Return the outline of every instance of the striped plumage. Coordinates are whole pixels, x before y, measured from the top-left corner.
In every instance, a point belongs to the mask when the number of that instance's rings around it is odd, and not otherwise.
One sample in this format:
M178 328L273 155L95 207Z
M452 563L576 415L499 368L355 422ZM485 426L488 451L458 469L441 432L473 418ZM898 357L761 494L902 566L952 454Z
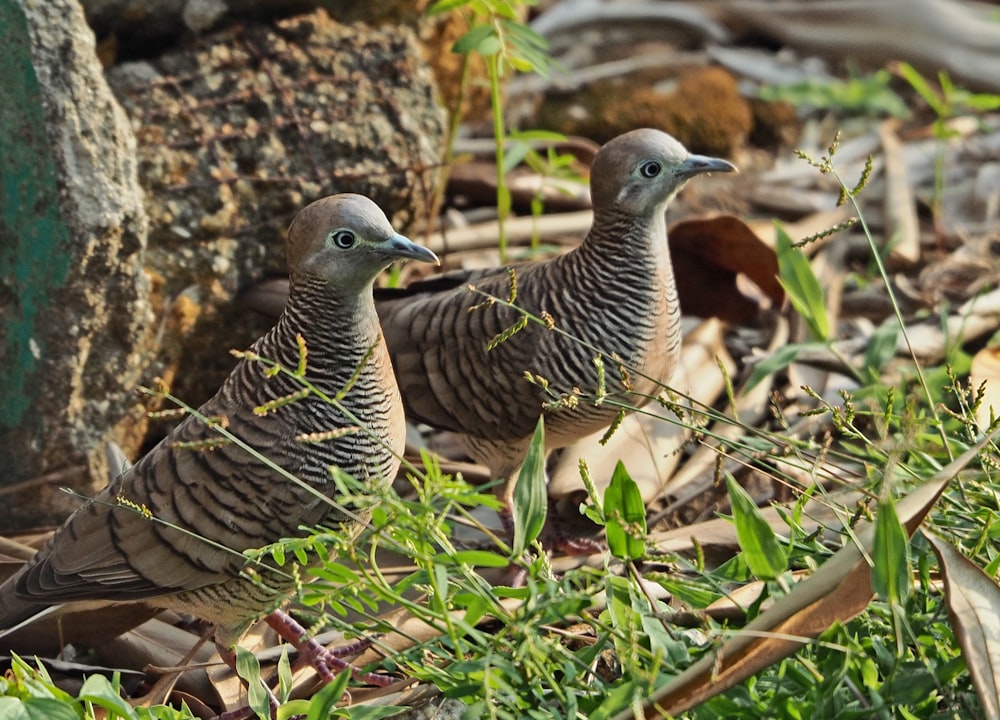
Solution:
M594 223L580 247L554 259L515 266L516 305L536 316L550 314L557 328L583 341L583 345L533 322L488 352L486 343L519 320L517 311L498 305L473 309L485 297L466 288L471 283L479 292L507 299L511 288L507 269L450 273L413 284L399 293L377 293L377 306L408 416L432 426L460 433L471 456L489 467L493 476L505 480L502 496L509 507L513 485L545 401L553 399L523 377L526 371L543 377L555 393L583 392L575 409L563 408L546 413L546 449L562 447L611 424L619 410L614 403L593 404L598 387L594 358L599 349L605 359L606 392L613 398L639 407L672 375L680 353L680 311L667 243L664 212L669 201L692 175L736 170L728 161L689 154L677 140L659 131L644 128L616 137L599 151L590 170ZM630 369L631 390L625 388L611 354L615 353Z
M216 642L230 649L256 619L276 608L293 589L290 577L275 566L256 566L260 583L246 577L243 551L302 534L301 525L357 523L354 512L333 508L322 495L332 491L330 467L335 465L360 480L393 477L405 439L400 400L373 303L372 286L376 274L400 257L436 262L434 254L395 233L379 207L360 195L339 195L318 200L300 212L289 230L287 253L291 280L288 305L274 327L254 344L251 352L295 370L301 356L296 336L301 335L307 349L307 381L332 398L356 378L337 408L313 394L260 415L254 410L302 389L302 384L282 373L267 378L262 362L242 358L215 396L198 409L200 414L222 422L230 432L318 492L314 493L286 478L235 443L204 449L204 444L222 437L198 418L189 416L134 466L71 516L35 558L0 588L0 628L7 628L53 604L82 600L137 601L190 613L216 625ZM305 442L300 436L356 426L364 429L320 442Z

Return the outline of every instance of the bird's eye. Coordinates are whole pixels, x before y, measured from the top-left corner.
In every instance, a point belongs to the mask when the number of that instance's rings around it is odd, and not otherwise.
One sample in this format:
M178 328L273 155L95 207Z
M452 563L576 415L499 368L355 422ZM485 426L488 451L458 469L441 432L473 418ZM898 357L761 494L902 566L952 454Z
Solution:
M652 178L657 177L660 173L662 168L660 163L656 161L646 161L639 166L639 173L645 178Z
M354 233L348 230L339 230L331 233L331 238L335 246L342 249L349 249L356 243L356 237Z

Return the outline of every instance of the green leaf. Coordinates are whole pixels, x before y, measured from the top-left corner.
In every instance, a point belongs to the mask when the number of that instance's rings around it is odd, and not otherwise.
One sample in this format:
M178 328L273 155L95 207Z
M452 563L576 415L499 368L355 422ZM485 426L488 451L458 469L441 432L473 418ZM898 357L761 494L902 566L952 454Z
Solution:
M914 68L909 64L905 62L899 62L896 66L900 74L927 103L938 116L942 116L946 114L947 110L945 103L941 96L937 91L933 89L923 76Z
M787 568L787 556L778 538L746 490L727 472L726 477L727 490L730 498L737 538L751 572L757 577L763 580L774 580L781 576Z
M288 645L283 645L281 654L277 665L278 683L278 698L281 703L287 701L290 695L293 684L293 678L287 650Z
M469 4L471 0L439 0L425 12L429 16L440 14L463 7Z
M666 578L660 578L655 575L649 577L679 600L695 609L703 609L720 598L721 594L717 591L689 581Z
M477 49L484 39L494 34L493 26L486 24L473 27L464 35L456 41L452 48L452 52L458 54L466 54Z
M238 645L235 648L237 674L246 681L248 704L258 717L266 719L270 717L271 712L268 694L261 680L259 660L252 653Z
M298 699L283 703L279 708L277 714L277 720L288 720L306 715L310 706L310 700L302 699Z
M645 556L646 520L646 509L638 487L627 471L623 463L619 460L613 472L610 484L605 492L603 505L606 522L606 532L609 549L613 556L626 560L636 560Z
M883 367L895 354L900 328L895 319L891 317L888 321L879 326L871 336L866 347L864 358L864 365L873 381L878 382L881 376L880 372Z
M549 44L545 37L540 34L529 26L516 21L503 21L502 25L507 32L515 39L526 46L542 50L548 50Z
M15 698L0 698L4 702L0 704L0 720L80 720L73 705L69 705L65 701L54 698L38 697L31 697L22 701Z
M962 104L971 109L980 112L991 112L1000 109L1000 95L986 94L970 94L964 95L961 99Z
M897 515L894 500L879 500L875 522L875 531L872 554L872 586L878 596L884 601L897 607L901 605L909 594L911 578L908 537Z
M566 140L565 134L552 131L537 129L531 130L513 131L509 134L509 138L513 140L520 140L529 141L534 140L554 142L562 142Z
M505 175L516 167L532 150L530 144L523 142L516 142L509 145L505 150L503 155L502 170Z
M79 692L79 699L105 709L111 714L116 714L124 718L135 718L136 712L120 694L118 690L106 676L98 674L88 676Z
M495 35L488 35L480 40L475 49L481 56L488 57L494 55L500 52L502 44L499 38Z
M538 538L545 522L548 500L544 463L545 453L544 428L544 416L540 416L527 454L518 476L513 495L514 505L512 509L514 522L513 553L515 557L522 555L528 546Z
M380 720L398 715L409 709L405 707L381 706L357 704L348 709L340 711L346 713L343 717L348 717L352 720Z
M440 554L435 556L435 560L444 564L456 564L463 563L477 567L484 567L503 568L509 566L509 560L494 552L483 550L462 550L447 554Z
M342 672L335 676L334 680L322 688L312 698L310 702L306 720L328 720L334 707L344 694L350 679L351 672Z
M826 311L822 289L805 255L798 249L793 247L791 238L777 221L775 225L777 230L776 249L779 266L779 281L796 310L806 322L815 337L819 340L827 340L830 334L829 323Z
M754 365L753 369L744 387L744 392L748 392L759 384L762 380L787 367L794 362L803 346L794 344L781 346L770 355Z

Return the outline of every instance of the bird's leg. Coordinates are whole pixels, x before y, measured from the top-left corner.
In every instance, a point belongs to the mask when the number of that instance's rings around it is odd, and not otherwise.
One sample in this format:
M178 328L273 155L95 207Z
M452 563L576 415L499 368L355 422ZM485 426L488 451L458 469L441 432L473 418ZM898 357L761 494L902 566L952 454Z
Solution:
M308 663L317 673L324 683L331 682L336 674L348 668L354 677L363 682L385 688L393 683L394 679L387 676L369 673L365 675L340 658L345 656L354 655L371 645L371 640L361 640L350 645L334 649L328 649L309 636L305 628L286 613L280 610L276 610L265 617L265 622L283 639L295 647L299 654L299 662Z

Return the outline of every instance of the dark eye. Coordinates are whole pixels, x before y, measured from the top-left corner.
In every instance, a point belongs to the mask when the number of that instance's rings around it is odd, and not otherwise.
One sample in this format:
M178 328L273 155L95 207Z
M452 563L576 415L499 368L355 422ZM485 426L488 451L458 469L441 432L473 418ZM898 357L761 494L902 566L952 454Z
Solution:
M646 161L639 167L639 171L642 176L646 178L653 178L659 175L662 169L660 163L656 161Z
M345 249L351 248L356 243L356 237L354 233L348 230L339 230L332 233L332 241L338 248Z

